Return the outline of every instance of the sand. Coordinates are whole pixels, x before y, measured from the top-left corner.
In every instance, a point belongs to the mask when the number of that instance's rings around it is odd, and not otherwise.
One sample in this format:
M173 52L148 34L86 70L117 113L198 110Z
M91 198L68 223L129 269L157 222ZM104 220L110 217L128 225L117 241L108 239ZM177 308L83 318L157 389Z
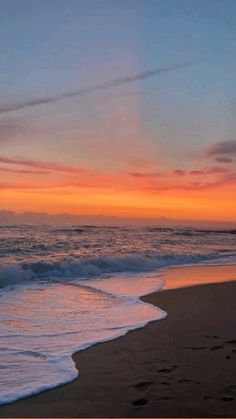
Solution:
M79 379L67 385L0 407L0 417L182 417L236 417L236 333L235 329L236 309L235 299L236 291L236 281L222 283L192 286L187 288L167 289L143 297L144 301L157 305L168 312L168 317L160 321L152 322L144 328L131 332L127 335L110 342L99 344L89 349L74 355L74 360L80 371ZM169 276L169 288L174 280L179 277L178 286L181 286L181 278L188 278L191 285L196 284L196 276L213 281L220 269L224 279L232 280L236 277L236 266L232 267L208 267L208 272L202 268L188 268L166 271Z

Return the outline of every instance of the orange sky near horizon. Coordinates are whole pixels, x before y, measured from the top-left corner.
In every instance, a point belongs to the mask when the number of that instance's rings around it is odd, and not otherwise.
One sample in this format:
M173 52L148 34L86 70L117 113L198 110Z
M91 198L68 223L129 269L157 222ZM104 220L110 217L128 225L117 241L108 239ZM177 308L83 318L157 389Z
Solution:
M49 182L41 183L39 178L33 183L21 181L1 186L1 207L16 212L34 211L35 212L62 213L115 216L134 217L140 218L145 217L154 218L164 216L168 218L184 220L235 221L236 208L235 191L235 184L228 181L219 180L216 187L211 179L204 183L192 182L191 176L186 175L176 180L176 175L163 175L158 180L142 177L138 177L127 174L113 176L79 175L78 185L75 177L59 176L60 180Z

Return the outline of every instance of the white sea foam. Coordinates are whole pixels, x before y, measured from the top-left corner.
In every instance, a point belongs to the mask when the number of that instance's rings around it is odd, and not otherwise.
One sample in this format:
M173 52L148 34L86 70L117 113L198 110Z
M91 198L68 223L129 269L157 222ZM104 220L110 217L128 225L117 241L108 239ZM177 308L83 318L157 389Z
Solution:
M165 312L139 300L136 295L144 293L142 289L138 293L138 282L135 293L126 297L124 288L122 297L117 293L98 290L89 285L57 284L34 286L26 287L22 286L10 291L3 291L0 309L1 324L0 331L0 339L1 343L0 354L1 363L0 368L1 379L0 386L0 404L8 403L20 398L31 395L73 380L79 374L71 358L73 353L100 342L110 340L125 334L130 330L141 327L153 320L157 320L166 316ZM150 279L150 286L148 286L149 279L147 277L146 290L153 290L155 281L155 289L159 289L163 281L157 277ZM135 279L127 278L127 282Z

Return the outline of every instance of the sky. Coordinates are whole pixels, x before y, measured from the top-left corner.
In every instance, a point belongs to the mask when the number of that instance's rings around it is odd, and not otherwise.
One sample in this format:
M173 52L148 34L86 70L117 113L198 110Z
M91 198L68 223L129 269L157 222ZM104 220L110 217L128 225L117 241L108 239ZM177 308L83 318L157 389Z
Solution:
M236 207L236 57L236 2L232 0L53 0L0 0L0 54L2 58L0 66L0 209L19 212L26 211L146 218L165 217L183 220L235 221Z

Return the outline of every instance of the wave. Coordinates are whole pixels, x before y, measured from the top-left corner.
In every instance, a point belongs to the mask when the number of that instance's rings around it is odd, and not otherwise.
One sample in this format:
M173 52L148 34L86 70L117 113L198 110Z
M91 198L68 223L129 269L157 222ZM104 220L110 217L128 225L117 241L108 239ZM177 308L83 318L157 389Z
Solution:
M44 280L66 282L69 280L80 280L125 273L138 273L152 271L163 268L173 266L196 264L219 260L223 256L224 258L236 256L235 252L230 252L222 254L222 252L212 252L210 253L186 254L178 254L170 253L162 254L158 253L118 255L114 256L105 256L89 257L78 259L71 259L59 261L37 262L32 263L12 264L0 266L0 287L12 286L20 283L40 280Z
M1 288L7 286L9 286L32 280L34 276L33 272L27 269L25 269L20 265L15 265L11 264L13 265L2 265L0 268L0 286Z
M203 230L197 229L195 230L191 229L183 230L177 229L179 230L173 230L173 232L177 235L183 235L190 236L206 234L207 236L207 234L211 235L216 234L218 235L231 234L231 235L236 234L236 230L235 229L227 230Z

